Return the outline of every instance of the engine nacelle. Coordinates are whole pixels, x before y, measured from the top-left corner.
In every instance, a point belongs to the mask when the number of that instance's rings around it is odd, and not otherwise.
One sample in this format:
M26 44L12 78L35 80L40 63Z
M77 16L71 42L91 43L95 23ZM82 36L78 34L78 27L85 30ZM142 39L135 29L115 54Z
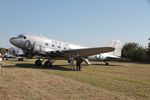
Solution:
M95 55L95 58L98 60L106 60L107 57L103 55L99 54Z

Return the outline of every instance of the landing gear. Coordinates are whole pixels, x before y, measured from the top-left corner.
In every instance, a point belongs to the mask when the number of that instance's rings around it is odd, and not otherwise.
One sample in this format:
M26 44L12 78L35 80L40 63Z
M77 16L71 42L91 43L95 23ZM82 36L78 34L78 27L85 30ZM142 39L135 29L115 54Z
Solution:
M49 60L47 60L44 65L45 67L49 66L52 67L52 62Z
M42 61L39 59L35 61L35 65L40 66L42 65Z
M109 65L109 63L105 61L104 60L105 65Z
M53 64L55 60L47 59L49 60L45 61L44 66L47 67L49 66L52 67L52 63ZM35 61L35 65L40 66L42 65L42 62L46 59L41 60L39 59Z

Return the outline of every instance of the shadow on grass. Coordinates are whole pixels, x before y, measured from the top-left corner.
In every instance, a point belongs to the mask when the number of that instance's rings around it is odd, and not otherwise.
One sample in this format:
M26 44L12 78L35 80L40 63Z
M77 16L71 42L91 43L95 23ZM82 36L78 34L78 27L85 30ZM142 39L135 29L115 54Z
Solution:
M114 66L121 66L123 65L113 64L109 63L109 65L104 64L100 64L94 63L91 65L100 66L107 67L111 66L109 67Z
M149 65L150 63L150 62L133 62L131 63L140 64L145 64Z
M1 67L6 68L13 68L14 67L15 68L17 66L13 65L4 65Z
M53 65L52 67L48 66L47 67L42 65L41 66L37 66L33 64L28 64L25 63L21 64L16 64L15 66L11 66L13 67L26 68L38 69L42 69L55 70L69 71L75 71L75 69L70 69L70 66L68 65ZM63 66L68 66L66 67Z

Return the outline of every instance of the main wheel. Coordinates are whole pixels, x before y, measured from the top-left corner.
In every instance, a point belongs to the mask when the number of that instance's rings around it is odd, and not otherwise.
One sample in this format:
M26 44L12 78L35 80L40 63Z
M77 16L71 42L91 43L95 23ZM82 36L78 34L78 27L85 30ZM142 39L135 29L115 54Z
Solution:
M47 67L50 61L46 61L44 65L46 67Z
M52 67L52 62L48 60L49 61L46 61L44 65L45 67L49 66Z
M40 60L36 60L35 63L35 65L39 65L38 66L42 65L42 61Z

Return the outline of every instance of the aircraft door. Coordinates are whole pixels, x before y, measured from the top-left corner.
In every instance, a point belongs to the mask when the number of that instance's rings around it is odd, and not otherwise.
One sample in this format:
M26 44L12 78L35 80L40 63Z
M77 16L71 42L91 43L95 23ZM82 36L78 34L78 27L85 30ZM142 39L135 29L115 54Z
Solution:
M30 48L30 41L28 40L25 42L25 46L27 49Z
M32 50L33 52L34 47L34 43L31 43L31 41L27 40L25 42L25 48L31 52Z

